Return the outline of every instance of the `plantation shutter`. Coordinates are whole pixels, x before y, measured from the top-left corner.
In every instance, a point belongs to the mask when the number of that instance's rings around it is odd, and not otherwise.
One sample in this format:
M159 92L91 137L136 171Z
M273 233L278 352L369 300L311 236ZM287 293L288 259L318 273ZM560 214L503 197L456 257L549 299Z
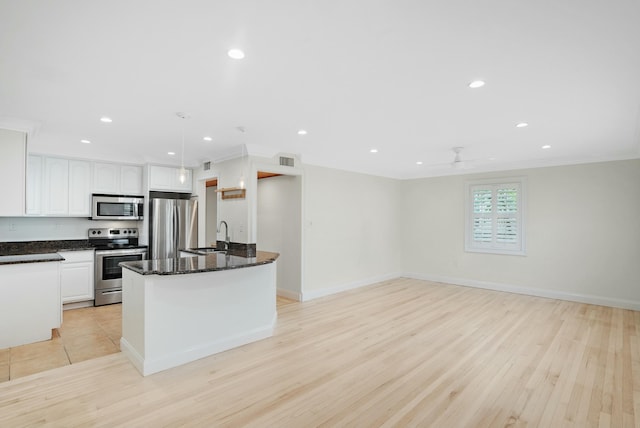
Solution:
M506 252L523 253L522 233L523 229L522 221L521 184L517 182L494 184L496 183L470 185L468 196L470 198L469 219L466 244L467 250L491 252L497 250L496 252Z

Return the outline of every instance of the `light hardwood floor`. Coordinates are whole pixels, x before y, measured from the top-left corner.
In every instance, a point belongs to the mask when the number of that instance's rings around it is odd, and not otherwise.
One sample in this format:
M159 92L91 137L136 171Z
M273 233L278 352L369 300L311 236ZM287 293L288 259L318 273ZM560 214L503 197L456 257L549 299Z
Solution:
M639 312L404 279L399 279L320 299L280 306L277 330L274 337L143 378L120 353L13 380L0 385L0 426L14 427L47 424L51 426L253 426L258 427L365 426L501 427L510 426L640 427L640 346L638 342Z
M3 382L43 371L68 365L118 352L121 333L121 304L83 308L64 311L62 327L53 330L51 340L4 349L0 349L0 382Z

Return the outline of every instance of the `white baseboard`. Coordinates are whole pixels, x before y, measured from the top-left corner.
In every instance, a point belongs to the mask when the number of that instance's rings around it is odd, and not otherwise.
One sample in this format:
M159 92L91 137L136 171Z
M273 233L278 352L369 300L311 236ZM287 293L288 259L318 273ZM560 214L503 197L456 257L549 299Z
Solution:
M327 288L319 289L320 290L303 291L301 298L301 301L307 301L318 298L342 292L361 287L375 284L381 282L402 277L401 273L392 273L364 279Z
M166 355L161 356L152 360L143 358L123 337L120 341L121 351L127 356L137 370L144 376L150 375L161 371L182 365L221 352L267 338L272 336L274 331L277 318L277 312L270 325L262 326L232 337L228 337L196 347Z
M477 288L541 297L583 303L626 309L635 310L640 310L640 301L627 300L600 296L551 290L533 288L514 285L467 279L434 275L410 272L406 272L401 276L409 278L417 279L463 286Z
M302 301L302 294L300 293L284 289L278 288L277 291L277 295L283 297L294 300L298 301Z
M86 300L88 301L83 301L63 304L63 310L77 309L80 308L89 307L93 307L94 305L94 300Z

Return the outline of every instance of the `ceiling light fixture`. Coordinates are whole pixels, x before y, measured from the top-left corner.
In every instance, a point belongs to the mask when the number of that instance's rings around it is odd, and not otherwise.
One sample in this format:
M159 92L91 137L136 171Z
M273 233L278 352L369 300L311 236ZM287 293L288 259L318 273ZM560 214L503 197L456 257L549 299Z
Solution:
M471 82L470 82L468 86L473 89L479 88L484 86L485 84L485 82L481 80L476 80Z
M297 134L300 135L307 135L307 131L303 129L301 129L297 131Z
M91 142L92 141L85 139L80 140L81 143L86 144L90 144Z
M104 116L100 118L100 121L104 123L111 123L113 120L111 118Z
M378 153L378 150L376 149L372 149L371 148L370 153Z
M208 136L207 136L203 137L204 142L205 141L208 141L209 142L213 140L212 137Z
M172 156L176 155L175 154L175 152L170 152L172 151L166 153L169 155Z
M518 128L523 128L528 126L529 124L525 122L519 122L521 123L517 123L516 126Z
M181 156L181 166L179 174L179 179L181 183L184 183L186 179L186 170L184 167L184 147L185 143L184 130L184 120L190 118L188 114L183 112L179 112L175 114L182 120L182 133Z
M227 53L230 58L235 59L242 59L246 56L245 55L243 51L239 49L233 48L234 49L230 49Z
M543 144L542 149L548 149L552 147L549 145L544 145Z
M421 161L417 161L416 163L417 165L421 165L424 163Z

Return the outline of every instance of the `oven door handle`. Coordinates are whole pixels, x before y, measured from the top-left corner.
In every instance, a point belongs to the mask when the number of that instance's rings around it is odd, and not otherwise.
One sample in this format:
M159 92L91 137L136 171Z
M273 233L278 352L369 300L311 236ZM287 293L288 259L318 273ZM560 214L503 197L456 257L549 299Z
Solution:
M147 252L147 250L145 249L124 249L120 250L96 250L95 253L98 256L111 256L128 255L143 254Z

